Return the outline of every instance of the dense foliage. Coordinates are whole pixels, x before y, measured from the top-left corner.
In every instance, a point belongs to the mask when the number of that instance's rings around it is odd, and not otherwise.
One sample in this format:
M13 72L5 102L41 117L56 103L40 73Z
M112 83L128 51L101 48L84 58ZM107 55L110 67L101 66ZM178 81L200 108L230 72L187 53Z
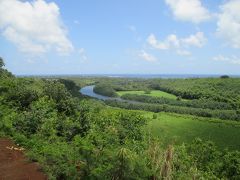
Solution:
M112 86L103 84L99 84L93 87L95 88L93 89L95 93L110 97L116 97L118 96L116 92L113 88Z
M114 107L118 107L126 109L137 110L142 110L154 112L170 112L182 114L187 114L204 117L210 117L217 118L225 120L234 120L239 121L240 119L240 115L237 111L233 110L216 110L197 108L185 107L168 105L166 104L160 104L140 103L137 102L135 104L134 102L132 103L124 101L110 100L106 100L106 104L107 104Z
M120 107L128 109L138 109L156 112L164 111L167 112L172 112L184 114L188 114L206 117L212 117L229 120L240 120L240 78L221 78L203 78L181 79L136 79L114 78L95 78L95 82L97 84L94 89L94 92L103 95L113 97L117 96L117 91L129 91L133 92L139 90L150 92L153 90L158 90L176 95L176 99L172 98L150 96L146 93L143 95L133 94L135 93L121 95L121 98L128 100L140 102L139 104L135 103L132 105L128 103L120 102L107 102L108 104L116 107Z
M216 110L214 109L230 110L234 110L234 107L233 107L227 103L221 102L213 101L206 99L197 99L191 100L185 101L187 100L175 99L177 100L161 97L157 97L142 95L128 94L126 94L120 97L127 100L137 101L140 102L158 104L166 104L176 106L180 106L196 108L209 109Z
M195 79L178 79L158 80L154 80L151 85L153 88L162 90L168 92L172 93L183 98L192 99L201 99L201 98L213 100L219 102L225 102L239 109L240 105L240 78L197 78Z
M28 157L34 161L38 161L48 175L49 179L169 179L214 179L218 178L229 179L239 179L240 175L240 154L238 150L233 152L227 151L220 152L212 143L199 140L195 141L191 144L179 146L170 146L166 149L162 148L161 143L146 133L144 128L148 120L140 114L127 110L111 108L98 101L82 99L77 96L78 87L71 82L62 80L52 79L18 78L13 76L3 68L4 63L0 68L0 135L12 137L18 143L26 148Z
M110 87L116 91L147 90L161 90L175 95L182 98L187 99L201 99L215 102L219 102L226 103L230 106L236 109L240 109L240 78L223 78L200 78L178 79L142 79L110 78L91 78L91 82L94 82L101 86L105 86L105 88ZM87 78L82 78L86 81Z

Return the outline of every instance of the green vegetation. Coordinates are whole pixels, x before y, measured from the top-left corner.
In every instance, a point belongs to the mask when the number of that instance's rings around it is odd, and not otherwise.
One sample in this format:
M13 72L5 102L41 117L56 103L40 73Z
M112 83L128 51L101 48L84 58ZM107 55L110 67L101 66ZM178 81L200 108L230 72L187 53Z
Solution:
M122 96L126 94L132 94L139 95L143 95L155 97L162 97L172 99L177 99L177 97L175 95L168 93L158 90L153 90L151 91L149 92L151 93L147 93L144 91L119 91L116 93L120 96Z
M89 77L80 77L82 78L76 77L67 77L63 76L61 77L57 77L59 78L69 80L75 83L77 86L82 88L83 87L89 85L93 85L97 83L98 82L97 78Z
M130 103L108 101L107 104L112 106L124 108L128 109L143 110L155 112L161 112L161 111L178 113L183 114L187 114L205 117L210 117L228 120L240 120L240 78L205 78L183 79L135 79L113 78L98 78L94 80L97 84L94 90L96 93L112 97L120 96L124 99L141 103L128 104Z
M0 136L6 136L11 138L26 149L27 155L31 160L39 162L49 179L158 179L240 179L240 157L238 137L239 131L239 122L225 121L163 113L157 114L129 110L133 104L124 105L127 110L108 106L103 102L82 97L78 94L80 86L67 79L45 78L17 78L3 68L5 63L0 61ZM154 80L149 81L137 80L129 80L125 82L121 79L113 80L107 78L103 80L99 79L83 80L82 85L98 81L98 88L102 85L101 91L110 93L121 90L141 90L140 87L146 91ZM220 113L216 110L210 110L206 112L198 108L167 106L168 111L185 108L183 114L191 111L203 113ZM232 106L232 110L221 110L225 116L227 111L238 117L235 99L231 101L223 101ZM111 92L106 89L109 84L103 84L113 82ZM197 138L191 142L194 137L201 136L203 140ZM209 139L216 142L219 148L214 145ZM223 150L222 147L229 147L230 150ZM161 108L166 108L164 104Z
M95 86L93 90L94 90L95 93L110 97L117 97L117 94L113 88L114 87L112 87L108 85L103 84L99 84Z
M216 110L208 109L196 108L180 106L171 105L163 104L152 104L148 103L132 102L121 101L113 100L107 100L104 102L109 105L115 107L134 110L142 110L154 112L169 112L182 114L186 114L193 115L201 117L208 117L217 118L225 120L234 120L238 121L240 120L240 116L239 111L231 110L222 110L214 109Z
M115 78L92 78L90 79L99 85L100 84L104 86L113 88L116 91L145 91L149 89L151 91L155 90L159 90L185 99L206 99L209 101L220 102L228 104L236 109L240 109L240 78L202 78L180 79L137 79ZM82 78L86 81L87 78ZM148 95L147 93L143 95Z
M221 78L231 78L227 75L223 75L221 76L219 77Z
M194 79L179 79L157 80L153 80L151 86L157 89L180 96L183 98L190 99L207 99L219 102L225 102L235 107L236 108L240 108L240 78L198 78Z
M222 102L218 102L206 99L197 99L185 101L180 99L173 99L158 97L152 97L144 95L126 94L120 97L123 98L121 99L136 101L145 103L160 104L172 105L173 106L188 107L197 108L208 109L217 110L215 109L229 110L233 110L236 109L227 103Z
M165 144L169 144L170 142L173 144L182 144L183 142L188 143L192 142L196 137L200 137L202 140L209 141L213 141L219 148L223 149L227 147L230 149L236 150L240 149L240 142L238 138L240 131L240 125L238 122L230 121L225 121L213 119L201 118L190 116L174 114L160 113L150 113L143 112L145 116L151 119L148 124L149 131L155 136L159 137ZM155 119L151 117L156 116Z
M1 68L5 66L5 65L3 60L0 56L0 68L3 69Z

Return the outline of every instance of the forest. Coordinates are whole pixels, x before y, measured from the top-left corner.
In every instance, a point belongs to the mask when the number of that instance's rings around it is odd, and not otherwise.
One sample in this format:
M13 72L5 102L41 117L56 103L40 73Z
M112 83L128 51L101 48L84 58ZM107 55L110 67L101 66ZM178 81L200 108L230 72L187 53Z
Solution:
M86 78L26 77L17 77L4 68L4 62L0 58L0 137L9 137L26 149L26 156L32 161L39 163L44 173L46 173L49 179L181 179L240 179L240 148L231 149L227 146L219 148L214 142L196 137L190 142L174 143L165 143L159 138L148 131L149 122L158 119L158 113L149 116L149 111L164 113L168 112L170 117L176 116L174 113L192 115L193 120L197 117L218 118L210 121L225 123L238 131L240 118L239 114L240 100L240 79L230 78L202 79L175 79L171 80L155 79L143 79ZM113 101L101 101L87 97L79 93L80 87L95 84L94 92L104 95L118 97L117 91L134 91L141 90L146 91L146 95L134 95L126 94L121 97L141 102L137 104ZM153 90L159 90L176 95L177 99L170 99L163 97L152 97L147 95ZM201 121L211 120L205 118ZM238 137L233 137L237 142Z
M142 103L137 103L131 104L123 102L108 101L107 103L115 106L128 109L146 110L154 112L161 112L161 111L178 113L183 114L189 114L198 116L218 118L228 120L233 120L240 121L240 78L224 78L220 77L218 78L203 78L181 79L143 79L145 80L137 79L118 79L116 80L111 78L98 80L94 90L96 92L103 95L116 97L120 95L122 99L136 101ZM175 95L176 99L162 96L163 97L150 96L151 91L155 91L157 90L171 95ZM137 93L141 90L146 93Z

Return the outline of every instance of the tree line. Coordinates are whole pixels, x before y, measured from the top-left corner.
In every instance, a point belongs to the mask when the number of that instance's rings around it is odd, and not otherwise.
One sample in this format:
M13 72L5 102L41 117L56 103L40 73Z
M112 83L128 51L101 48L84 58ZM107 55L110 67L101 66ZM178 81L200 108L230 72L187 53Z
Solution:
M236 108L225 102L219 102L207 99L202 99L184 100L180 99L182 98L172 99L161 97L156 97L144 95L130 94L124 94L124 95L120 97L123 99L130 100L147 103L158 104L166 104L176 106L190 107L195 108L210 109L214 110L218 109L227 110L233 110Z
M232 110L222 110L214 109L216 110L209 109L195 108L189 107L177 106L165 104L160 104L140 103L132 103L124 101L110 100L105 100L106 104L114 107L118 107L126 109L135 110L141 110L155 112L169 112L181 114L186 114L198 116L202 117L217 118L224 120L231 120L240 121L240 114L238 111Z

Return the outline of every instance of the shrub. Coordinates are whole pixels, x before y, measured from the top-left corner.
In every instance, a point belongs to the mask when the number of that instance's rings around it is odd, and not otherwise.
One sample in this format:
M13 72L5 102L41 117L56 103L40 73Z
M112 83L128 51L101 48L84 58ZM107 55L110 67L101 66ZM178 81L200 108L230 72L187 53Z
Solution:
M156 118L158 117L156 113L154 113L152 118L154 119L158 119Z

